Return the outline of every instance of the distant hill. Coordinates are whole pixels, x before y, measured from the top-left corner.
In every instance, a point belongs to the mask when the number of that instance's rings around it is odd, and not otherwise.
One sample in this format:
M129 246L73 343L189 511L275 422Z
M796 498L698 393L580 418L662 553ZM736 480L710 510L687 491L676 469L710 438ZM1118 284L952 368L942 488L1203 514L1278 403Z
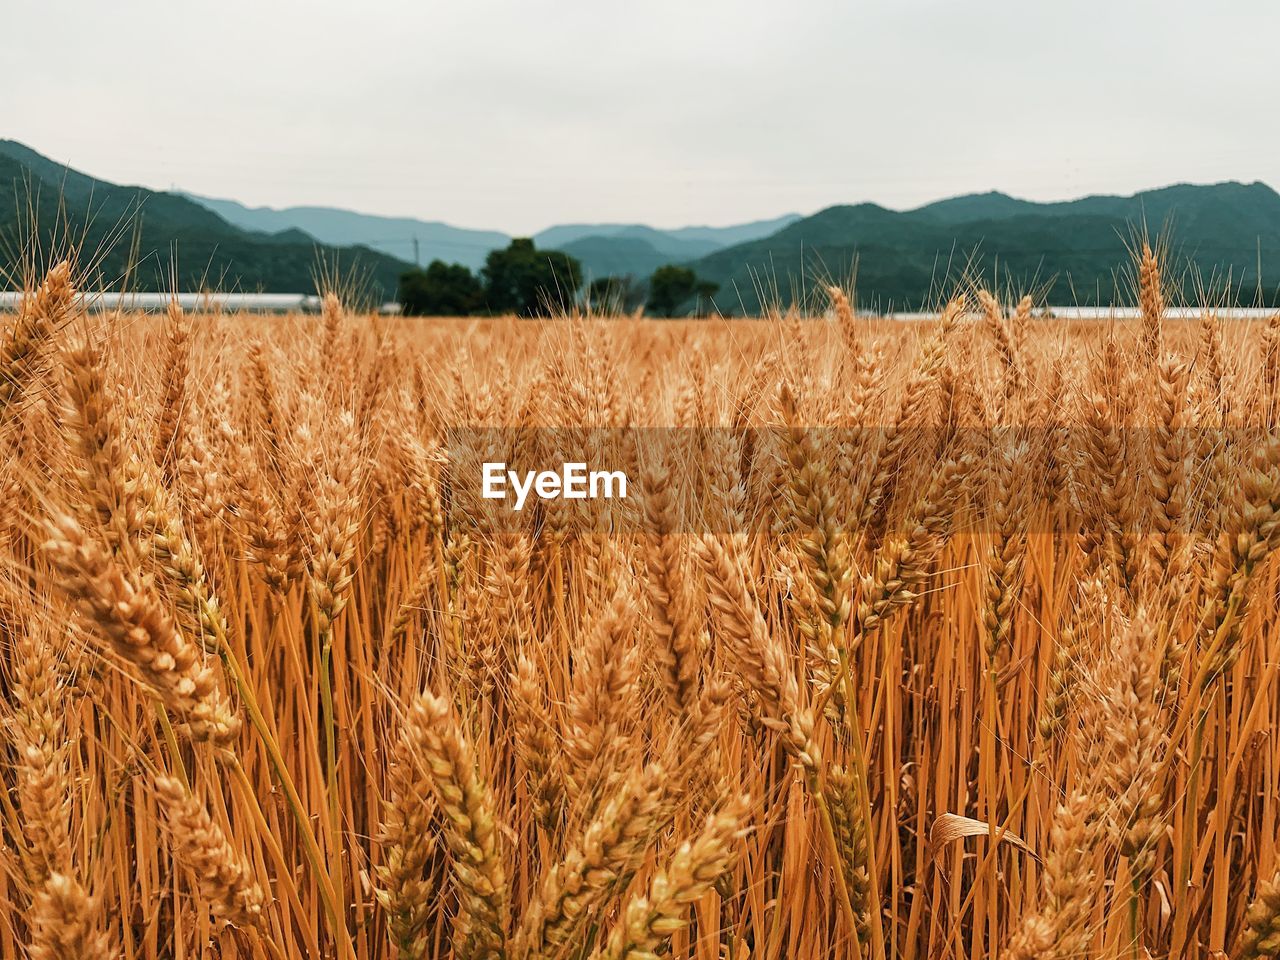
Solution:
M901 213L872 204L831 207L796 222L770 236L717 251L690 263L700 276L722 285L715 301L723 311L758 311L762 298L789 300L794 292L812 288L817 281L848 279L855 262L858 302L882 308L911 309L937 301L968 274L1005 287L1036 290L1052 304L1106 304L1131 300L1128 247L1144 222L1153 236L1165 230L1171 239L1175 280L1186 298L1195 300L1201 287L1227 288L1235 302L1255 302L1260 262L1264 303L1275 304L1280 283L1280 195L1264 184L1230 182L1204 186L1178 185L1127 196L1095 196L1059 203L1033 203L996 193L959 197Z
M308 206L282 208L248 207L236 201L185 194L188 198L216 213L232 224L246 230L270 233L287 229L299 230L323 243L337 245L363 245L411 263L414 258L414 239L418 242L418 259L424 265L437 258L448 263L461 263L474 270L481 268L489 251L507 245L511 239L505 233L456 227L442 222L364 214L339 208Z
M910 310L936 303L968 278L1014 291L1030 290L1053 305L1126 303L1132 300L1130 248L1141 229L1169 237L1174 261L1169 280L1185 300L1195 302L1204 288L1241 303L1280 304L1280 196L1266 184L1228 182L1210 185L1177 185L1126 196L1095 196L1055 203L1037 203L994 192L956 197L900 212L869 203L829 207L805 218L795 215L726 227L689 227L664 231L639 224L565 224L534 235L539 248L562 249L581 260L588 278L629 274L641 280L665 263L684 263L720 286L715 301L724 312L758 312L763 303L799 299L821 282L846 280L855 270L859 306ZM176 249L179 288L280 292L310 291L320 260L367 275L374 296L390 298L412 255L412 237L418 237L422 263L437 258L478 268L490 250L508 244L505 232L468 230L430 221L364 215L334 208L299 207L276 210L110 183L66 167L14 141L0 140L0 276L18 271L34 215L41 250L77 243L98 287L118 287L131 262L139 262L129 281L138 290L168 290L172 283L170 262Z
M722 246L732 245L746 242L771 235L802 218L800 214L791 213L775 218L722 227L690 226L666 231L674 236L685 239L709 239Z
M690 240L675 236L675 231L664 231L639 224L622 225L614 224L567 224L549 228L534 235L534 242L539 248L566 250L570 244L579 244L585 241L611 240L615 239L638 240L666 256L684 260L704 255L727 245L707 239L696 239Z
M249 292L307 292L315 289L314 274L321 261L364 278L376 298L392 298L405 262L366 248L321 246L309 236L292 229L276 233L248 232L184 196L110 183L66 167L14 141L0 139L0 276L18 274L20 258L32 236L33 218L36 242L46 251L66 245L68 238L80 248L82 267L95 269L89 283L104 289L116 288L136 260L130 283L141 291L166 291L172 288L171 263L176 252L177 286L188 291L208 288Z
M986 193L964 195L933 202L909 212L929 217L939 222L953 224L984 220L994 220L1034 212L1040 205L1030 201L1020 200L996 191Z
M659 266L691 260L725 247L765 237L800 219L796 213L782 217L723 227L694 226L671 229L658 229L638 224L569 224L552 227L533 236L540 248L560 249L578 258L589 275L597 277L616 275L646 276Z
M414 238L418 239L418 261L424 265L436 259L480 270L489 251L506 246L512 237L504 232L462 228L440 222L366 214L338 208L309 206L279 208L249 207L236 201L183 194L236 226L250 231L272 233L290 229L300 231L322 243L340 245L360 244L411 262L414 257ZM694 259L730 245L764 237L799 218L795 215L724 227L695 226L663 230L640 224L569 224L554 226L533 235L535 243L540 249L561 249L580 259L589 276L623 275L646 276L660 265Z
M667 254L701 255L717 249L767 236L800 219L800 214L789 214L781 217L722 227L692 226L669 229L658 229L639 224L569 224L554 226L535 234L533 238L538 246L558 249L569 243L588 237L632 236L647 240L657 249Z
M646 278L657 268L670 263L693 259L693 257L667 254L660 251L649 241L640 237L627 235L603 236L592 235L580 238L561 245L558 249L578 259L582 264L584 275L589 278L602 278L612 276L630 276L640 279Z

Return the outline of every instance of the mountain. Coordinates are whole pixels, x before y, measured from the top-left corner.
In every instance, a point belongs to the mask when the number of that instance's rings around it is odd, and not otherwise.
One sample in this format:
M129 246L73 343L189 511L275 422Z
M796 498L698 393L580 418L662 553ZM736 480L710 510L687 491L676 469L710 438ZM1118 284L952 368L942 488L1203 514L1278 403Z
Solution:
M646 276L659 266L691 260L725 247L754 240L772 234L800 218L796 213L782 217L723 227L692 226L665 230L638 224L568 224L551 227L535 235L533 239L540 248L559 249L579 259L588 275L598 277L617 275Z
M664 263L683 263L720 287L715 300L723 311L757 313L763 304L800 298L820 283L855 277L859 305L883 309L912 309L934 304L970 280L1005 290L1030 291L1053 305L1131 303L1131 249L1144 228L1166 240L1173 264L1167 275L1174 296L1193 303L1208 294L1245 303L1280 304L1280 195L1264 183L1227 182L1209 185L1180 184L1127 196L1101 195L1054 203L1031 202L996 192L965 195L898 212L872 203L832 206L807 217L790 216L729 227L661 230L639 224L566 224L535 235L539 247L562 249L581 260L588 278L627 274L642 279ZM332 208L304 207L276 210L110 183L71 169L13 141L0 140L0 277L20 276L23 255L78 247L93 287L117 288L125 277L137 290L169 290L175 281L170 264L176 251L178 288L287 292L310 291L322 263L366 277L374 297L391 298L418 237L421 261L437 258L478 267L489 250L507 244L507 235L411 219L370 216ZM396 257L370 247L398 244Z
M1033 202L1018 199L996 191L964 195L933 202L910 212L926 216L939 222L953 224L984 220L993 220L1033 212L1039 205Z
M697 256L728 246L749 241L770 235L800 218L799 214L789 214L781 217L722 227L692 226L661 230L639 224L569 224L553 226L534 235L535 245L546 248L563 249L566 244L590 237L605 237L628 236L644 239L661 252L672 255Z
M1205 288L1248 304L1258 299L1260 263L1264 302L1276 303L1280 276L1280 195L1264 184L1227 182L1210 185L1177 185L1127 196L1093 196L1057 203L1034 203L995 193L959 197L901 213L872 204L831 207L793 223L773 235L720 250L689 263L700 277L721 284L716 300L723 310L754 312L762 305L831 280L844 281L856 269L856 288L860 305L908 310L936 302L967 278L1036 293L1053 304L1105 304L1131 301L1130 249L1145 225L1152 235L1168 236L1173 263L1170 279L1182 297L1195 303Z
M670 263L693 259L693 257L666 254L641 237L624 235L606 236L591 235L562 244L558 249L572 256L580 261L585 276L590 279L618 276L629 276L639 279L647 278L657 268Z
M362 279L373 297L384 299L394 296L400 273L408 267L404 262L361 246L320 246L311 237L292 229L276 233L248 232L184 196L107 182L68 168L15 141L0 140L0 277L21 276L21 257L34 245L43 252L59 252L70 244L79 249L81 266L93 270L86 284L103 289L116 289L126 275L135 290L169 291L175 279L180 290L215 289L262 292L303 292L315 289L315 275L322 265Z
M511 237L501 232L460 228L442 222L364 214L339 208L308 206L282 208L248 207L236 201L185 194L188 198L219 215L230 223L245 230L270 233L288 229L299 230L323 243L337 245L362 245L410 262L414 261L416 238L419 262L424 265L436 259L451 263L461 263L476 271L482 266L488 251L508 245Z
M280 208L250 207L235 201L184 193L186 197L218 215L230 223L247 231L274 233L290 229L300 231L322 243L340 245L360 244L412 262L415 256L414 239L418 241L417 260L424 265L436 259L479 270L489 251L506 246L512 237L502 232L462 228L440 222L365 214L338 208L310 206ZM694 226L663 230L640 224L568 224L554 226L533 235L538 248L563 250L580 259L589 276L624 275L645 276L664 264L695 259L726 246L763 237L800 218L793 214L783 217L724 227Z
M802 218L800 214L791 213L775 218L722 227L692 226L665 231L681 239L709 239L721 246L735 245L771 235Z
M673 232L663 231L640 224L564 224L550 227L535 234L532 238L538 248L564 250L571 244L577 244L584 240L597 240L622 238L642 241L655 250L684 259L689 259L709 253L726 245L704 240L686 241L674 236Z

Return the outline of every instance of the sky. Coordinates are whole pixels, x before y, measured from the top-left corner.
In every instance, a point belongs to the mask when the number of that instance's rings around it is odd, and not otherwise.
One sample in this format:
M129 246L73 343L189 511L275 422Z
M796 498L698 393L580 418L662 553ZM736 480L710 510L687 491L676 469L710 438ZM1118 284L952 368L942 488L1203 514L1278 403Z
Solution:
M722 225L866 200L901 209L960 193L996 189L1031 200L1067 199L1091 193L1128 193L1173 182L1264 181L1280 187L1280 125L1270 119L1280 87L1273 63L1280 8L1273 0L1190 2L944 0L454 0L132 2L4 0L0 13L7 81L0 90L0 134L103 179L279 207L310 203L524 234L566 222L644 222L657 226Z

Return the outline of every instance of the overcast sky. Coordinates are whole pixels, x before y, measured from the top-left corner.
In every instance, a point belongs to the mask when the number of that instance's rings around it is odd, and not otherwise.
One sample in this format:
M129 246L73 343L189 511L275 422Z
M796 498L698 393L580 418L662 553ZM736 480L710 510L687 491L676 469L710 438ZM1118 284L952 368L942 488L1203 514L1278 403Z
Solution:
M901 208L964 192L998 189L1031 199L1063 199L1093 192L1127 192L1176 181L1263 180L1280 187L1280 129L1274 114L1280 87L1274 59L1280 8L1273 0L1218 2L870 0L483 0L131 2L7 0L0 9L6 80L0 91L0 134L105 179L232 198L254 205L319 204L523 233L569 221L641 221L660 226L724 224L866 200Z

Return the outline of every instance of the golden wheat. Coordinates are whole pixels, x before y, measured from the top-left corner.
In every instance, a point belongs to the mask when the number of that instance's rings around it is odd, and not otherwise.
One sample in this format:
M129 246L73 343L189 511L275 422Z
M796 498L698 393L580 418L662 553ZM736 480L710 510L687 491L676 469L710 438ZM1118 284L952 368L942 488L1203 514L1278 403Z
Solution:
M830 316L670 322L574 315L536 323L362 318L330 292L319 316L91 315L77 296L73 264L57 264L0 330L0 667L5 725L0 960L31 958L643 958L716 959L1273 956L1279 944L1280 766L1276 547L1280 546L1280 322L1234 321L1209 310L1188 323L1169 308L1163 249L1137 251L1135 321L1065 322L972 288L921 325L864 317L833 287ZM606 508L533 498L520 514L479 496L479 461L528 470L579 458L628 473L633 490Z

